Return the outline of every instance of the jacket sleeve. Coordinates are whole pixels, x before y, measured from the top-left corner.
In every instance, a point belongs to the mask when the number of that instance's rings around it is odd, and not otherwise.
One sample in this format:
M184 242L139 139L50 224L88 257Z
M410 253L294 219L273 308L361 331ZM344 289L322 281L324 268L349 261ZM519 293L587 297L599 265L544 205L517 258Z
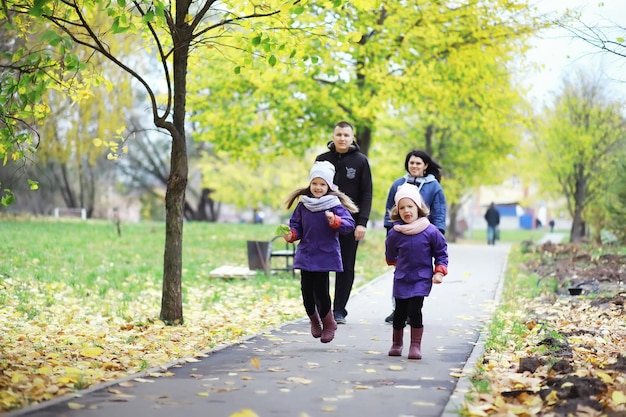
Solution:
M359 201L355 202L359 208L356 224L367 227L367 225L371 211L373 195L373 187L371 169L367 157L363 154L361 154L363 158L361 173L359 196Z
M339 217L340 221L338 229L339 229L339 233L343 235L351 233L355 230L356 223L351 214L346 208L340 205L332 208L332 210L336 217L335 221L337 222L337 217Z
M432 239L431 244L431 249L433 256L434 263L436 272L441 272L447 275L448 257L447 243L445 238L442 234L435 232Z
M393 231L390 231L385 240L385 256L387 265L396 265L397 261L397 256L398 256L396 240L397 240L397 232Z
M432 224L434 224L441 233L445 235L446 229L446 199L443 190L440 185L434 196L432 205L430 206L431 212L430 219Z
M302 235L302 211L303 207L301 202L299 202L296 207L290 219L289 223L290 229L296 233L296 240L300 239Z
M395 202L394 201L395 194L397 190L398 184L397 185L398 179L392 183L392 184L389 190L385 207L384 220L384 227L388 230L393 226L393 222L391 221L389 213Z

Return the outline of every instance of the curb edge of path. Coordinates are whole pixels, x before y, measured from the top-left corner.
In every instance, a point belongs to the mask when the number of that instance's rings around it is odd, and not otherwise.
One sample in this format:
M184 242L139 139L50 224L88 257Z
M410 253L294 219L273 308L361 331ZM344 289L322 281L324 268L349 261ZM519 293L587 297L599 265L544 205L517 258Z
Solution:
M462 370L462 374L445 407L441 417L459 417L464 401L465 395L468 392L472 385L470 377L474 370L478 361L484 355L484 346L488 335L487 328L489 323L485 323L482 328L475 344ZM499 303L504 285L504 275L507 269L510 246L509 247L502 268L499 275L498 282L494 296L494 300L496 307Z

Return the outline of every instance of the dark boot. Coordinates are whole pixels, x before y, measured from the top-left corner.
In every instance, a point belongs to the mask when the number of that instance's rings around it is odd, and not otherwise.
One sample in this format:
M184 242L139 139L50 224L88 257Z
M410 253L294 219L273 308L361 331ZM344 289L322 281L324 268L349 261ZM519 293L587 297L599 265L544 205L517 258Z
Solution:
M315 338L320 338L322 334L322 324L321 319L318 312L316 310L313 315L309 315L310 320L311 332L312 336Z
M398 329L393 329L392 339L393 343L388 353L389 356L401 356L402 352L403 345L403 341L404 329L396 330Z
M408 355L408 359L422 359L421 346L422 337L423 333L423 328L415 328L411 327L411 341Z
M327 343L333 340L335 333L336 328L337 330L337 324L334 318L332 311L329 311L326 316L322 318L322 322L323 328L321 336L321 343Z

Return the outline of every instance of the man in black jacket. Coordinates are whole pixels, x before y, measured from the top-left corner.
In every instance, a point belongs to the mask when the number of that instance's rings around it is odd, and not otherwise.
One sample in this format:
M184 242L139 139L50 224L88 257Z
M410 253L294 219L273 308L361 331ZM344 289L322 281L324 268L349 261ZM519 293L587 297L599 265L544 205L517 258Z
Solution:
M500 215L498 210L493 202L489 206L484 216L484 217L487 222L487 240L489 245L494 245L497 238L497 228L499 224L500 220Z
M335 173L334 182L342 192L349 196L358 207L359 211L353 215L356 223L354 234L340 235L340 242L343 268L343 272L337 272L335 279L335 289L333 305L333 313L335 320L338 324L345 324L347 313L346 307L354 281L356 255L359 241L364 238L371 209L373 189L371 171L367 157L359 151L359 146L354 141L354 128L350 123L343 121L336 124L334 128L332 141L327 144L329 151L317 156L316 161L330 161L335 167Z

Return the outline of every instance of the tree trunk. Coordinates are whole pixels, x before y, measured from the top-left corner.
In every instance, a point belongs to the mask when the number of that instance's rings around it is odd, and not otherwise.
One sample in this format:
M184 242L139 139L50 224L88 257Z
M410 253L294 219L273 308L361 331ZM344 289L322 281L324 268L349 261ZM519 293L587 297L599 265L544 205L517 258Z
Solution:
M356 141L359 146L360 150L363 154L367 156L370 148L372 137L372 131L371 127L367 126L357 126L356 129L357 130L356 135Z
M169 325L184 324L182 300L182 254L185 195L188 179L188 158L185 131L186 79L190 37L189 28L185 20L188 9L184 1L177 1L176 16L176 27L174 39L173 72L173 110L172 115L173 127L162 119L160 123L168 127L172 136L171 161L170 174L168 180L165 200L166 214L166 230L164 260L164 270L160 319Z
M585 224L582 217L583 210L585 205L586 193L586 182L584 178L584 170L580 164L578 170L578 178L576 181L573 198L574 200L574 209L572 225L570 233L570 242L574 243L582 240L586 235Z
M446 242L453 243L457 241L458 234L457 227L457 220L458 214L461 208L460 204L450 204L448 212L449 222L446 229Z
M432 124L429 124L426 128L426 130L424 136L425 146L423 150L429 155L434 158L433 151L433 140L434 128Z

